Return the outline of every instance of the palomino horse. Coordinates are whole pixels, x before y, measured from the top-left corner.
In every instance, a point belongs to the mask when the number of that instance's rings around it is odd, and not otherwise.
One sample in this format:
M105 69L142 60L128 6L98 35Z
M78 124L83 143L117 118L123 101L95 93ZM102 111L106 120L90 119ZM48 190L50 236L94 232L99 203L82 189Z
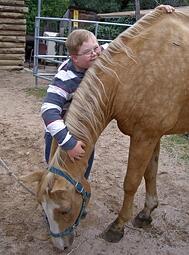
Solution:
M163 135L189 132L189 16L179 13L167 14L160 10L156 10L144 17L132 27L121 34L116 38L88 71L74 97L66 118L67 125L72 134L87 145L85 157L78 161L72 162L64 151L55 146L52 150L49 171L45 171L34 173L29 177L30 181L38 181L38 191L37 196L39 201L42 205L48 219L52 240L55 246L61 249L72 245L74 228L78 225L84 208L90 198L90 186L84 175L89 157L100 134L111 120L115 119L121 132L131 137L127 172L124 181L124 199L122 207L116 219L106 230L103 235L104 239L111 242L118 242L123 236L125 223L132 217L132 208L134 196L143 178L145 179L146 193L144 208L135 218L134 224L140 227L151 222L151 213L158 205L156 186L156 180L160 143L160 139Z

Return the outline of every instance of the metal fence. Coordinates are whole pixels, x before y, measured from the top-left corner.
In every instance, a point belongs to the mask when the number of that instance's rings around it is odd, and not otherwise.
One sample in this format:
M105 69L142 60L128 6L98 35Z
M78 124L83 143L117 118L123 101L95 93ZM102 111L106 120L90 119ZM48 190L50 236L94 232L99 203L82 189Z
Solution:
M55 67L68 57L67 54L60 55L59 53L53 54L41 54L40 49L40 43L41 41L45 43L46 44L51 41L55 42L58 46L59 44L63 45L67 38L67 36L60 36L60 33L57 33L56 36L44 36L46 35L41 36L40 25L41 21L54 21L63 23L67 29L67 35L71 32L74 26L73 25L75 22L79 23L91 25L93 26L94 33L99 43L102 44L106 42L110 42L110 41L115 38L110 39L106 39L98 38L99 26L105 26L128 27L132 26L130 24L126 24L109 22L92 21L86 20L81 20L64 18L46 17L41 17L40 14L41 10L40 9L40 4L39 2L38 11L38 15L35 20L35 34L34 43L33 66L33 74L35 77L35 84L37 87L39 78L51 81L56 72L56 68L52 68L47 70L46 68L42 69L43 68L39 65L39 61L45 61L45 63L50 63L54 65Z

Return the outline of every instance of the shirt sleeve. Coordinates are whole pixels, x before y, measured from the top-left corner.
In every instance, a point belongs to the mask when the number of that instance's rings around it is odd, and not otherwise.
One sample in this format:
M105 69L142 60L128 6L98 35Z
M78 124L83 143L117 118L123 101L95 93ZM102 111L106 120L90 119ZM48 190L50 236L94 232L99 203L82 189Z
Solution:
M72 85L71 80L75 79L74 73L71 74L61 70L55 77L51 84L49 86L47 92L47 94L42 105L41 110L41 115L45 125L47 132L51 132L49 133L55 138L59 145L60 146L65 150L69 150L75 147L77 140L72 136L68 130L68 129L64 122L63 118L63 114L64 106L67 105L70 100L71 96L72 98L72 93L65 88L69 87L69 83Z

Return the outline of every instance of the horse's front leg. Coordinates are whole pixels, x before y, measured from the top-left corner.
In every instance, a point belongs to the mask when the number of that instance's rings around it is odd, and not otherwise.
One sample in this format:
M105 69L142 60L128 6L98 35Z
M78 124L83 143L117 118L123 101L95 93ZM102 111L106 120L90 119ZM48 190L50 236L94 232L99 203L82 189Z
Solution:
M143 133L133 135L130 146L128 163L128 167L124 182L124 199L122 207L119 214L117 218L106 230L103 234L102 237L106 240L110 242L116 242L120 241L124 234L124 226L126 222L130 219L132 215L132 211L134 196L136 192L147 167L151 158L156 145L159 139L155 137L149 137Z
M146 190L146 196L145 201L144 208L135 218L133 222L134 226L139 227L143 227L150 224L152 221L151 214L154 209L158 206L158 201L156 184L156 180L158 167L158 163L160 147L160 141L159 141L156 146L154 152L150 161L144 174Z

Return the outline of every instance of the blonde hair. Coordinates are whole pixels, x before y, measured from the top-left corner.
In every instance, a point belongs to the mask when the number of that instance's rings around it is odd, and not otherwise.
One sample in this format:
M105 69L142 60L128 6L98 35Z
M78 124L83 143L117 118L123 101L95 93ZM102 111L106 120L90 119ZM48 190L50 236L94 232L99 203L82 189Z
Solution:
M77 54L79 50L79 49L83 43L84 42L88 41L91 38L96 38L94 34L91 32L87 30L83 29L78 29L73 31L72 31L69 35L65 43L67 49L70 55L71 54Z

